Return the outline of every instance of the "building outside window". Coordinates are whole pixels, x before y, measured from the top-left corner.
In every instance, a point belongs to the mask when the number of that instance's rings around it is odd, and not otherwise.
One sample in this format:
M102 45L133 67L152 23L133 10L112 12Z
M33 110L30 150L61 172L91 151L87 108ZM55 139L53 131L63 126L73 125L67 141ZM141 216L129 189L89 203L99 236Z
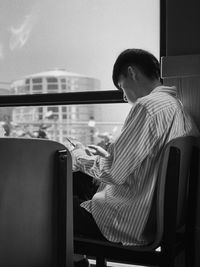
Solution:
M58 106L36 107L18 107L13 109L12 118L13 123L20 127L20 125L29 124L31 128L37 131L37 128L43 126L46 130L48 138L64 143L67 137L76 138L74 139L80 140L84 143L88 143L91 139L90 134L90 127L88 127L88 122L90 119L91 114L97 118L95 119L101 120L101 108L97 108L93 105L87 106L83 105L81 106ZM22 79L14 81L11 85L11 94L20 94L23 90L26 94L33 93L41 94L46 92L59 93L66 92L65 87L63 90L63 82L68 81L68 92L75 91L90 91L100 89L100 82L96 79L73 73L62 70L54 70L30 75ZM71 127L76 129L72 137ZM27 80L29 84L29 87L27 91Z

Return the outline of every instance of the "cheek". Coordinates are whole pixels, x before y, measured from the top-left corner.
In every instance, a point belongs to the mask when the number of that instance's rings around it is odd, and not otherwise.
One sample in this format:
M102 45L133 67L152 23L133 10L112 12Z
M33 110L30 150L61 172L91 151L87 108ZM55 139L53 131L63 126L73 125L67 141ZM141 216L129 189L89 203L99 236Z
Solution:
M133 97L134 96L134 92L129 90L127 90L124 92L127 97Z
M131 91L127 92L126 96L128 96L126 98L130 101L128 102L134 103L137 99L136 95L135 95L134 91L129 92Z

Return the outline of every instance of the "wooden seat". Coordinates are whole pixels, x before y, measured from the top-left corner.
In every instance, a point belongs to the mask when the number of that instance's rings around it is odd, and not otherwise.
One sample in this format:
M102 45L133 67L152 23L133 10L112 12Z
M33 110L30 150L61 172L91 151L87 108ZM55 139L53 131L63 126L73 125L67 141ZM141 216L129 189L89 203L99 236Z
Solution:
M30 139L4 138L0 138L0 266L5 267L60 267L73 266L73 238L72 187L72 176L71 156L64 145L50 140Z
M147 224L147 228L151 229L150 233L154 236L153 240L150 244L143 246L123 246L119 244L77 236L74 237L74 253L85 254L96 259L96 266L106 266L107 261L144 265L145 266L155 266L170 267L175 266L175 258L182 252L187 251L189 239L188 234L188 222L187 217L188 213L188 203L190 188L191 187L189 181L195 182L194 176L196 175L194 169L191 173L191 163L195 162L194 157L194 150L196 147L196 142L197 138L188 136L189 137L179 137L169 142L164 149L160 164L158 177L151 213ZM190 204L190 213L193 213L192 208ZM193 163L193 168L195 168ZM193 179L188 179L190 177Z

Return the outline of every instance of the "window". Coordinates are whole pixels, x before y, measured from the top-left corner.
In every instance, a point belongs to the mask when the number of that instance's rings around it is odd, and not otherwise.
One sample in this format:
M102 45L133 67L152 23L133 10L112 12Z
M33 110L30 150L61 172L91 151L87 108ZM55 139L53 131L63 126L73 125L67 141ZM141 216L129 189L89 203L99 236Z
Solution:
M42 85L40 84L35 85L35 83L32 88L34 92L35 91L41 91L42 89Z
M32 81L34 83L42 83L42 78L33 78Z
M56 84L48 84L48 87L47 85L48 90L51 90L49 91L53 90L57 90L58 89L58 85Z
M47 77L47 82L50 83L57 83L58 82L56 78L54 77L49 77L48 79Z
M64 106L63 105L62 110L63 113L66 112L67 108L68 107Z
M48 109L46 110L51 111L55 113L58 113L58 107L52 106L53 107L48 107Z
M86 132L90 116L95 119L95 129L91 127L91 131L95 130L111 132L113 128L108 128L109 122L111 126L121 124L130 107L126 104L103 104L103 100L98 104L99 97L107 101L105 91L112 91L113 95L109 92L110 102L119 98L112 82L112 68L117 55L123 50L129 47L138 47L149 50L158 58L159 54L159 0L108 0L60 0L56 3L52 0L32 0L28 1L22 0L19 8L18 1L0 1L0 16L1 20L0 27L1 32L0 41L0 63L1 67L0 78L0 94L20 96L19 100L9 100L22 103L16 107L4 108L0 117L0 123L14 127L14 132L18 129L22 129L29 119L33 133L41 124L49 126L46 130L53 139L60 139L59 127L63 128L63 137L65 132L69 135L78 137L82 135L89 138L90 134ZM92 93L102 91L101 95ZM73 105L67 102L72 99ZM85 94L81 92L88 92L94 94ZM79 92L76 97L72 94ZM60 98L53 95L60 94ZM82 142L89 142L83 138ZM42 104L38 108L38 102ZM63 123L67 123L67 129ZM96 137L92 141L97 142ZM94 103L89 99L94 99ZM28 102L32 106L27 106ZM32 97L27 98L23 95ZM83 100L87 101L85 105Z
M4 128L8 130L9 128L9 136L16 137L20 137L25 136L29 138L35 136L41 128L45 133L47 138L66 143L66 137L80 141L86 145L90 143L98 144L102 145L113 140L119 133L122 127L125 117L128 112L127 106L123 104L101 104L93 105L90 106L86 105L74 105L65 107L57 106L53 106L46 108L45 106L41 107L36 107L32 106L28 107L16 107L8 108L7 113L11 115L3 121L3 113L1 123ZM116 108L121 110L121 115L116 117L113 112ZM77 114L83 114L80 118ZM106 109L106 113L101 112Z

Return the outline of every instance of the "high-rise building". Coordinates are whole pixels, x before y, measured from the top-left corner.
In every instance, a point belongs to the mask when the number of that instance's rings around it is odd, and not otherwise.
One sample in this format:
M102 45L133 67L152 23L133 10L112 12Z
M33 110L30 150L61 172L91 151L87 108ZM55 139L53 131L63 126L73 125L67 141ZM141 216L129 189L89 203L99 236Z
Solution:
M29 129L27 131L31 132L38 131L35 129L43 129L47 134L48 138L64 143L65 143L66 137L74 138L86 144L93 141L93 120L101 120L101 106L97 107L93 105L60 105L58 106L55 105L51 106L41 106L21 107L17 107L13 109L12 117L13 123ZM12 82L11 87L11 94L35 94L56 93L71 92L100 90L100 81L96 79L67 71L62 69L56 69L33 74Z

